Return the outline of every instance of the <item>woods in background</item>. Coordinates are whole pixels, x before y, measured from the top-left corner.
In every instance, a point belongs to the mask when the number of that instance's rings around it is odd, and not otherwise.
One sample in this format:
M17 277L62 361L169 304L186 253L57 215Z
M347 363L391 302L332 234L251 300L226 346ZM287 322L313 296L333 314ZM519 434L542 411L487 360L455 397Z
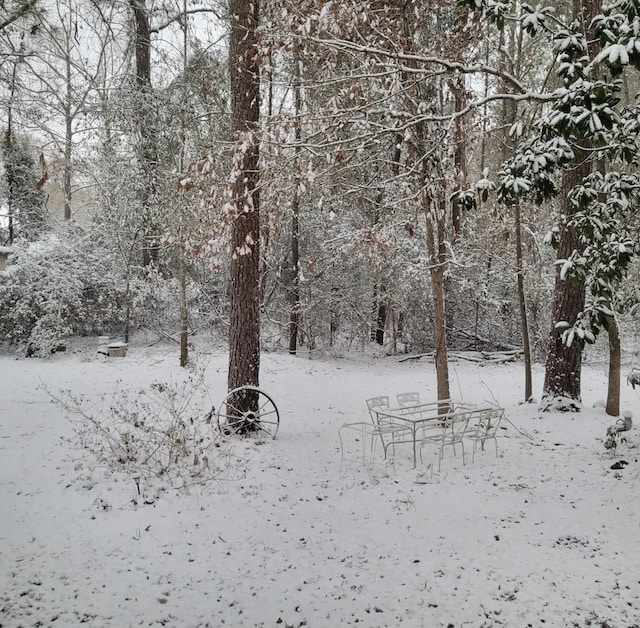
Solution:
M0 9L0 94L4 128L1 244L16 247L12 262L0 276L0 326L4 339L44 354L64 335L115 330L128 337L137 328L151 329L180 341L182 364L188 363L188 335L203 329L230 338L229 388L259 383L260 346L296 351L377 343L388 353L434 351L439 398L449 397L448 351L461 348L521 348L525 357L523 399L531 399L531 364L534 359L547 362L542 406L572 410L579 408L581 352L603 330L608 331L611 361L608 411L615 415L620 368L619 323L635 314L638 298L627 279L638 251L637 238L640 28L637 3L630 0L563 2L538 7L485 0L423 2L416 0L321 1L247 0L167 3L163 0L49 2L13 0ZM74 294L66 325L55 325L33 305L37 287L19 287L37 274L76 279L60 294ZM63 250L88 248L101 262L106 277L94 283L94 271L70 263ZM69 273L42 263L42 248L62 250L50 259L68 265ZM110 294L108 314L100 321L96 293Z

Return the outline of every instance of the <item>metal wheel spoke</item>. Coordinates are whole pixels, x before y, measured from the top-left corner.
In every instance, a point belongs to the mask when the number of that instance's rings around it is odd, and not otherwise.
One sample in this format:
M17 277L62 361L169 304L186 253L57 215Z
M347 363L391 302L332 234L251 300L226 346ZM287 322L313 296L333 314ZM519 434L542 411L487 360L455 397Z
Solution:
M238 420L239 416L242 416L237 413L228 414L228 413L221 410L218 414L219 419L221 418L225 419L229 422L231 423L235 420Z
M238 408L237 408L229 402L230 401L225 400L224 405L226 408L227 412L227 416L231 416L229 415L229 409L237 414L234 415L230 415L240 417L243 416L243 412Z
M264 408L270 404L272 404L271 400L268 398L267 398L262 405L258 408L257 413L260 414Z
M259 430L264 433L270 436L274 437L274 432L277 431L277 424L273 423L265 422L259 422L255 424Z
M276 405L267 393L254 386L243 386L229 392L219 407L217 418L219 429L227 434L234 433L238 435L247 436L261 432L275 438L279 425L279 413ZM242 407L245 402L248 407L244 409Z

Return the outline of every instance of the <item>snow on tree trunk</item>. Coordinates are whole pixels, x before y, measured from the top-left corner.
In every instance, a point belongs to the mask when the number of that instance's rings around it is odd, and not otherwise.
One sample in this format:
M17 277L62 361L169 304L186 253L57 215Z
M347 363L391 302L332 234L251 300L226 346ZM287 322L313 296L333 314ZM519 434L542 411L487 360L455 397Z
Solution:
M189 314L186 291L186 265L184 245L181 239L178 255L178 280L180 308L180 366L185 367L188 363L188 338Z
M579 411L581 398L580 386L582 359L582 347L579 342L564 343L562 331L556 327L557 322L577 320L585 306L585 289L584 280L576 277L562 279L559 266L556 273L552 322L545 367L542 410L552 409L564 411ZM582 149L591 145L588 137L577 137L574 143L576 147L573 167L563 173L560 213L569 218L579 210L569 199L570 190L579 185L592 172L592 163ZM574 251L581 251L583 247L576 229L565 225L561 232L557 253L557 260L568 260ZM582 24L585 32L589 31L590 25L600 6L599 0L574 0L574 15ZM588 41L589 58L595 57L595 41Z
M154 205L158 181L158 159L157 132L153 99L153 92L151 82L151 31L149 21L149 11L145 0L130 0L130 5L134 15L135 31L136 85L139 97L139 108L136 121L138 136L137 150L143 177L140 193L143 215L143 265L148 266L157 259L158 246L153 203Z
M231 26L230 51L230 67L233 131L237 143L231 189L234 215L231 232L231 311L230 315L228 384L229 390L243 385L259 385L260 346L259 303L260 288L259 265L259 173L258 168L259 146L257 134L259 117L259 70L257 52L258 0L232 0L230 4ZM236 407L243 411L249 410L253 401L250 395L237 400Z
M425 212L427 240L432 295L434 308L435 359L438 400L449 399L450 394L446 324L446 309L444 280L447 261L447 253L445 244L446 238L445 233L446 201L442 199L429 199L425 193L424 203L430 205Z
M300 145L302 137L300 117L302 106L300 62L296 59L293 88L294 94L294 129L296 145L294 150L295 158L295 184L292 202L291 233L291 260L292 272L291 283L289 287L289 354L296 354L297 350L300 318L300 254L299 250L300 242L300 188L301 182L300 159L301 149Z
M524 271L522 241L522 230L520 204L518 200L514 206L516 257L516 272L517 288L523 346L525 377L525 401L529 401L532 397L533 393L532 386L532 362L527 308L524 281Z
M562 330L555 326L560 321L574 321L582 311L585 303L584 282L577 278L561 278L559 266L556 273L552 322L545 367L542 410L579 411L581 397L580 390L582 355L582 347L576 342L567 345L563 340ZM575 210L568 197L569 190L580 183L589 173L591 169L590 161L583 163L566 172L563 178L563 189L561 199L561 213L570 216ZM561 233L556 259L568 259L574 250L580 251L581 245L578 234L575 229L565 226Z

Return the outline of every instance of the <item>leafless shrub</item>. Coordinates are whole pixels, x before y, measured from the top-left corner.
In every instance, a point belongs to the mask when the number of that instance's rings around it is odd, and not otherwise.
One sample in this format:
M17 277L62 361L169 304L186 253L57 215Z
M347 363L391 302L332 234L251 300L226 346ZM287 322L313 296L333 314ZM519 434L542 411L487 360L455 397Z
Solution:
M69 390L57 392L47 391L51 398L63 408L74 427L75 445L86 451L93 463L124 474L134 480L141 501L154 501L158 492L167 488L184 489L215 480L231 480L242 476L245 460L231 452L232 444L222 442L215 421L215 412L208 398L202 374L190 374L186 382L165 383L156 381L144 390L125 389L121 380L112 393L99 395L75 395Z

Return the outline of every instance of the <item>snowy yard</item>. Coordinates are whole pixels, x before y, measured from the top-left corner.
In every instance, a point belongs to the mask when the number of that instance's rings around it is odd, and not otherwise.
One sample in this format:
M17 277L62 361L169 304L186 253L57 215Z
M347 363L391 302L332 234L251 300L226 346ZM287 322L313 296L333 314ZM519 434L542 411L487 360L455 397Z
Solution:
M439 475L412 468L410 446L397 448L395 468L378 466L371 471L355 462L341 466L337 429L346 421L368 420L364 399L377 395L417 390L425 400L435 398L434 365L423 360L400 363L397 358L315 359L263 353L260 384L278 403L282 420L277 440L223 443L238 457L236 478L218 479L185 491L168 490L151 504L138 504L135 481L96 464L73 444L75 430L60 406L52 403L46 389L96 396L126 387L134 393L156 381L179 382L185 373L178 368L176 348L133 346L125 359L105 358L88 349L46 360L0 358L3 405L0 411L0 626L176 626L291 626L528 627L596 626L600 628L627 628L640 625L640 546L638 430L635 426L614 459L604 452L603 439L612 419L592 405L606 396L606 367L594 363L583 370L583 412L578 415L540 415L535 405L522 405L522 364L480 366L462 361L451 364L452 396L469 402L498 401L507 410L496 459L492 442L465 465L448 450ZM226 390L226 352L204 356L212 403L219 404ZM623 406L640 418L638 393L623 383ZM535 394L541 390L542 368L535 369ZM629 462L620 472L609 468L619 458Z

